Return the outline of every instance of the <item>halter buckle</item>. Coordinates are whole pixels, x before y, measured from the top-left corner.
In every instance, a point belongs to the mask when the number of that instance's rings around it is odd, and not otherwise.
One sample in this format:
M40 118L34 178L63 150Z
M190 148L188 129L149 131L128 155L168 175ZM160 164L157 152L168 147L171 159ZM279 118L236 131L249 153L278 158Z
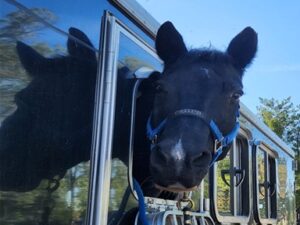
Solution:
M177 208L180 210L182 210L184 208L191 210L192 209L195 207L195 204L193 200L189 197L188 198L188 193L186 192L184 192L184 194L182 198L178 200L177 204Z
M157 133L156 135L154 135L153 139L151 141L152 145L158 144L157 143L158 137Z
M224 137L221 138L223 139L217 140L219 139L215 139L214 148L214 153L215 153L219 150L217 149L223 148L223 144L222 144Z

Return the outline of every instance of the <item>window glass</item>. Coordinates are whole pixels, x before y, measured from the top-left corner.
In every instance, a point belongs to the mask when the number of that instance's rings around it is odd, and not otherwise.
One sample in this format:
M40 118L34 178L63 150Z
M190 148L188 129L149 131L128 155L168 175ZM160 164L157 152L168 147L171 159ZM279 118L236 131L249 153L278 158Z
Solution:
M236 192L236 202L235 200L236 208L236 214L239 215L248 215L250 210L249 207L249 186L248 163L249 159L248 148L248 141L244 138L241 137L236 140L236 168L239 168L236 172L235 180Z
M20 9L1 0L0 41L0 176L0 225L36 224L58 224L65 225L82 223L86 216L90 165L89 161L92 136L92 129L94 94L97 65L97 53L94 47L98 41L90 42L99 38L99 31L85 32L80 25L67 21L60 4L31 1L22 1L30 11ZM66 35L56 32L31 14L32 12L49 23L63 29ZM79 7L79 1L63 1L66 6ZM68 39L68 34L78 39Z
M216 194L217 200L216 202L218 215L220 221L227 220L229 221L231 219L228 217L245 216L249 215L249 191L248 160L248 141L243 136L239 136L233 143L231 148L224 159L218 161L216 174L217 186L217 190ZM225 219L226 216L230 219Z
M216 173L217 179L217 205L220 215L227 216L232 216L230 202L231 202L231 198L230 185L231 176L229 172L230 170L231 160L230 160L232 152L232 148L223 160L218 161L217 174ZM222 176L222 172L223 174L223 179Z
M264 186L265 179L266 179L265 175L266 175L265 167L266 155L264 151L259 150L257 156L257 165L258 169L257 171L258 175L258 179L259 203L259 211L261 218L266 218L266 214L267 210L266 205L266 197L265 199L266 194L266 190Z
M293 183L295 180L293 168L292 163L293 159L288 156L288 155L284 153L280 153L277 161L278 163L278 191L277 206L278 206L277 210L278 224L282 225L285 224L295 224L295 211L293 210L295 202L294 186Z
M257 178L257 206L257 210L259 214L259 218L260 222L266 223L274 223L274 219L278 218L277 217L277 189L276 185L277 185L276 161L274 157L274 153L273 153L268 149L264 147L259 146L256 153L256 164L257 172L256 170ZM269 221L273 219L273 222Z
M161 62L151 54L144 48L142 43L128 33L123 33L122 31L119 33L117 67L117 81L116 100L114 126L113 141L112 163L111 174L111 180L109 202L109 213L108 224L121 219L119 215L129 215L131 210L137 206L137 203L129 191L129 195L126 194L129 188L128 177L132 175L128 173L130 146L131 123L134 122L131 120L132 112L132 107L139 95L139 91L135 97L134 94L134 88L138 81L135 77L134 74L136 70L142 67L147 67L154 70L161 70ZM148 149L138 149L140 150L139 154L147 153ZM139 168L140 172L144 174L143 169Z

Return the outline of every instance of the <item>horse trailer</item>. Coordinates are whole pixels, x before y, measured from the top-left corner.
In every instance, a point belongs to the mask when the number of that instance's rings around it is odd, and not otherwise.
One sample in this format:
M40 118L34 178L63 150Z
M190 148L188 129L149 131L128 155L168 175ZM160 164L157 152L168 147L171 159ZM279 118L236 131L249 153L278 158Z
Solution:
M160 25L139 3L132 0L93 0L86 2L70 0L58 1L1 0L0 65L0 225L23 225L27 224L50 225L103 225L150 224L155 225L212 224L296 224L295 187L295 176L296 164L294 151L257 118L244 104L240 103L239 130L227 154L222 159L211 166L200 184L192 191L174 193L154 187L147 173L149 162L142 157L150 157L148 151L139 151L140 137L145 132L137 128L140 123L147 123L140 115L144 112L151 114L151 105L146 104L139 108L140 102L147 100L142 93L149 88L149 80L155 71L162 72L164 64L155 49L155 41ZM140 197L132 174L145 177L141 183L143 190L148 196ZM145 223L138 219L145 209Z

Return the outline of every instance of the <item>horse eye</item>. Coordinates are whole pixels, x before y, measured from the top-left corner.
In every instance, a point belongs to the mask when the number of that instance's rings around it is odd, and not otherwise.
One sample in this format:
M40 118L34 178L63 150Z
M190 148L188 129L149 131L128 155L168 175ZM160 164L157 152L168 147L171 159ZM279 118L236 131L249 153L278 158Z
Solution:
M155 91L158 93L165 93L166 92L162 85L161 84L157 84L155 88Z
M239 99L243 94L243 92L241 91L236 91L238 92L234 92L232 95L232 99L234 99L236 101L240 100Z

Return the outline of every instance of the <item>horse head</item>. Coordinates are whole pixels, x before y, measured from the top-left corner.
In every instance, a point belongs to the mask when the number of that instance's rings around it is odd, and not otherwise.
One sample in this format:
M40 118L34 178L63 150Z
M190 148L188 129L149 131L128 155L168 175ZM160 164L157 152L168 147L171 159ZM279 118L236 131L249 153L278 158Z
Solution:
M157 55L164 61L164 68L161 74L155 73L149 78L153 80L153 89L155 93L153 108L148 120L148 136L152 143L150 161L150 171L158 188L174 191L182 191L196 188L207 173L214 156L214 149L217 132L227 135L237 130L236 123L239 107L239 99L243 94L242 76L245 70L254 58L257 48L257 34L251 27L246 28L233 38L225 52L209 49L187 49L180 34L170 22L166 22L158 29L156 44ZM229 148L227 147L217 160L224 158Z
M0 130L1 147L0 152L0 168L1 172L0 185L0 190L9 190L26 191L34 189L42 179L51 178L56 175L63 175L66 170L80 162L89 160L91 142L94 96L97 63L96 56L91 43L87 36L81 31L75 28L70 28L67 45L68 54L65 56L45 57L29 46L21 42L17 42L16 49L22 65L32 80L28 86L16 94L15 99L17 107L16 111L4 120Z

